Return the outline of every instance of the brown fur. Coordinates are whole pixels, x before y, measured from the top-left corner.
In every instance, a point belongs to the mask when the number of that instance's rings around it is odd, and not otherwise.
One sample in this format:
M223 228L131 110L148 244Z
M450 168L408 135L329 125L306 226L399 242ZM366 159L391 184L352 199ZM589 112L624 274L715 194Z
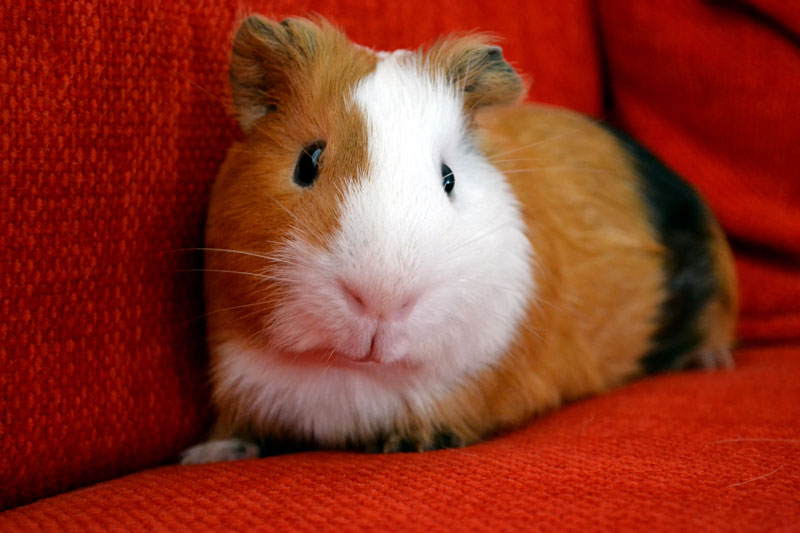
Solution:
M581 115L564 110L537 105L486 110L477 119L485 152L508 177L521 204L535 254L535 276L539 291L513 347L495 368L488 369L441 401L428 417L409 412L396 428L421 449L430 446L437 433L444 431L462 444L474 442L501 428L518 425L534 415L572 399L608 390L641 373L639 359L648 351L664 291L663 262L665 251L649 223L645 206L637 190L637 174L613 136ZM729 248L717 227L714 246L722 290L708 306L701 324L706 340L700 348L704 353L726 352L731 346L736 312L735 285ZM396 442L390 442L387 449L394 449Z
M426 63L436 75L442 75L457 87L463 91L465 110L468 116L483 107L513 103L519 99L523 91L523 82L514 69L503 59L501 49L494 45L491 36L484 34L472 34L463 36L451 36L437 41L429 50L420 52L426 58Z
M708 305L700 320L700 328L705 340L689 358L708 368L718 367L729 368L733 367L733 360L730 352L735 341L735 330L739 307L736 272L734 266L733 256L722 229L715 220L712 227L713 239L711 248L716 270L719 288L716 295Z

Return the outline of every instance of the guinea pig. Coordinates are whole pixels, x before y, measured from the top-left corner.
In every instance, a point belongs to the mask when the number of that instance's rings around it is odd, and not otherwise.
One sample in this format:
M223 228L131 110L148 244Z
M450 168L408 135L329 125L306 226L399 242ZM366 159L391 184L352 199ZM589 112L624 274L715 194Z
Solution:
M519 104L525 85L498 48L484 35L452 36L418 51L377 52L355 44L327 21L292 18L278 23L254 14L235 33L230 70L233 110L245 136L230 149L212 190L207 218L204 279L213 401L219 415L208 442L187 449L180 460L188 464L252 457L291 447L317 447L392 452L470 445L576 398L601 393L646 373L689 366L730 366L737 302L732 258L721 229L694 189L628 137L574 112L547 106Z

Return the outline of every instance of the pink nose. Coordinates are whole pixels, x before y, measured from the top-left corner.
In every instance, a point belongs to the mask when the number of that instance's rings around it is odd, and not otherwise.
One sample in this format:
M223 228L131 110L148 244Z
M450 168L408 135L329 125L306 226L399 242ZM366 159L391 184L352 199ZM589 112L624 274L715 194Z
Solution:
M341 285L342 291L346 302L351 311L360 316L371 318L377 317L382 320L397 321L403 321L407 320L418 301L418 297L415 295L404 300L399 306L387 305L382 305L368 298L363 291L361 291L352 285L343 282Z

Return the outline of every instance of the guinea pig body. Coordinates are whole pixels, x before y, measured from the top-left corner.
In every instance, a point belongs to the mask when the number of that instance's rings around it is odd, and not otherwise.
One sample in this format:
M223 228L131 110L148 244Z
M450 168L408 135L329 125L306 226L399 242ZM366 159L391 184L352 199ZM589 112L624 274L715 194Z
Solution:
M256 16L245 20L235 38L231 72L235 111L247 137L231 149L212 191L207 224L205 282L213 396L219 417L210 442L186 450L183 462L196 463L251 456L284 446L325 446L390 451L470 444L572 398L598 393L643 373L698 361L707 366L728 362L736 311L735 283L729 251L719 228L693 190L629 140L577 114L543 106L515 106L523 84L497 48L474 36L443 40L424 52L376 53L353 44L327 23L293 19L278 24Z

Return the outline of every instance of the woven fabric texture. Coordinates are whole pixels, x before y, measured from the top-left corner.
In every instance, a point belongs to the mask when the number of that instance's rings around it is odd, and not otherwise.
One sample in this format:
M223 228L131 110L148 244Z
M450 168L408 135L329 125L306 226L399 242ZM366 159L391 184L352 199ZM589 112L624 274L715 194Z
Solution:
M798 437L800 348L740 351L740 368L731 373L667 375L634 384L609 395L572 405L525 428L466 449L389 455L363 455L343 453L309 453L197 467L168 467L139 473L0 514L0 530L147 531L409 531L632 530L747 531L790 531L797 524L800 487L800 441Z
M794 145L800 133L800 10L786 2L677 0L662 4L614 0L550 2L287 0L227 4L210 0L121 3L88 0L20 1L0 6L0 440L0 510L62 494L0 515L0 528L246 529L288 525L370 527L505 524L509 529L539 524L575 528L597 524L779 527L798 522L800 393L797 385L800 333L800 160ZM326 453L299 454L237 464L151 470L86 489L70 490L163 464L201 437L209 421L200 275L190 270L199 267L204 211L210 184L238 128L226 114L228 45L236 20L250 10L274 16L317 12L334 20L357 42L383 49L416 47L447 31L480 29L502 35L505 54L531 81L530 99L565 106L619 123L700 188L721 220L736 250L743 309L739 332L746 345L735 373L669 375L641 382L610 395L576 404L493 441L461 451L375 456Z

